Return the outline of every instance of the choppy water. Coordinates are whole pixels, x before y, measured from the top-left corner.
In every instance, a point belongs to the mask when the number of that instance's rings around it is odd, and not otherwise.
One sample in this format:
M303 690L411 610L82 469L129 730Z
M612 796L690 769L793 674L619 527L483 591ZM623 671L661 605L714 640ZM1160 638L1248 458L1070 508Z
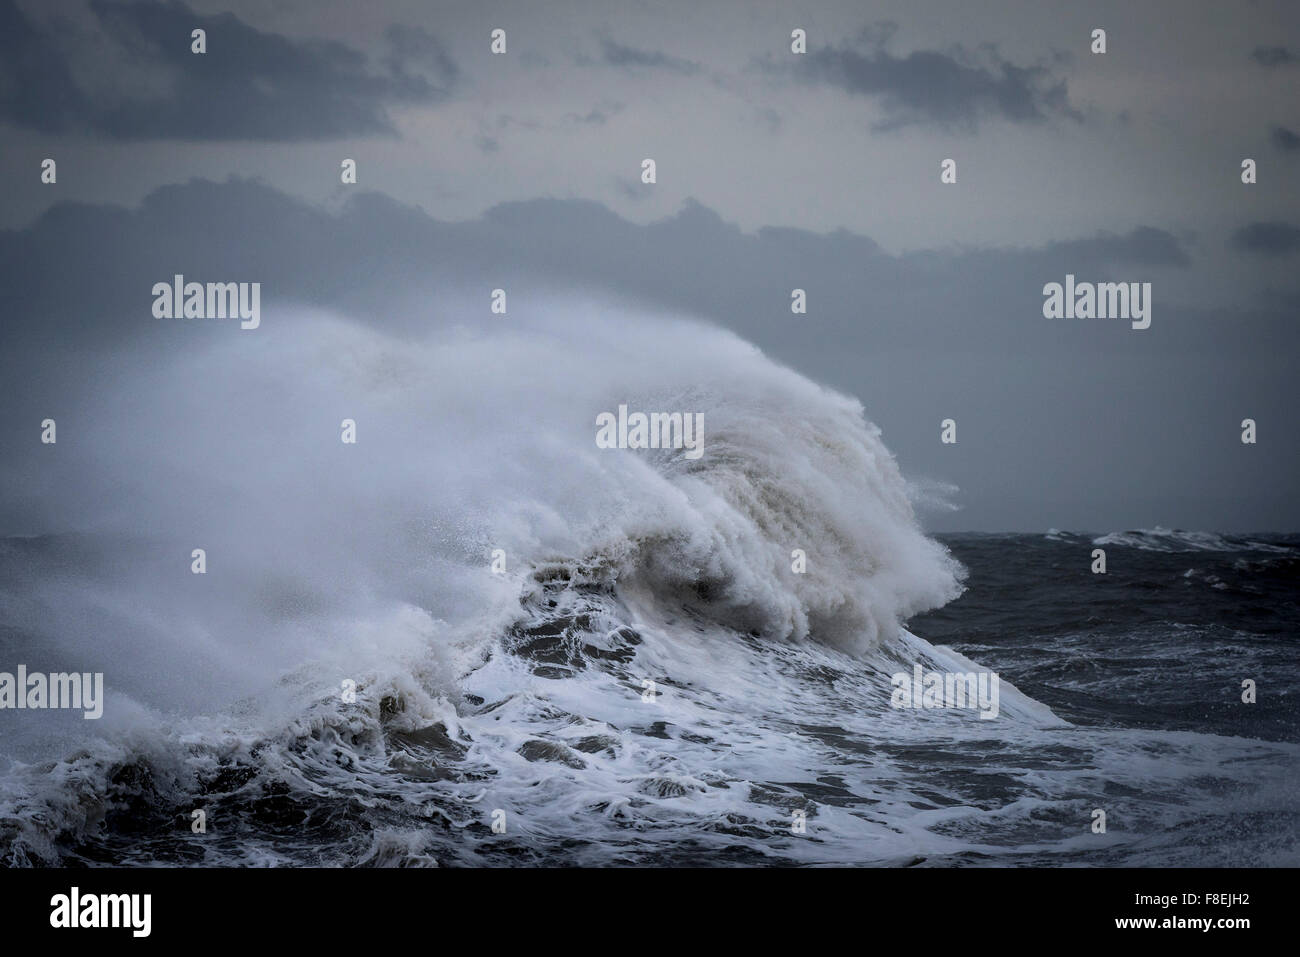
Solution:
M1266 538L1263 549L1230 542L1223 550L1162 550L1110 544L1108 575L1091 575L1088 536L977 535L946 540L970 571L965 597L912 623L913 631L988 666L1057 715L1004 695L999 719L982 722L968 712L895 710L886 675L900 662L935 660L924 644L902 635L879 654L857 657L808 641L779 641L723 629L683 601L666 609L574 568L554 566L539 574L522 606L523 617L490 644L460 682L460 697L432 701L421 688L364 689L351 706L323 697L277 735L217 727L92 753L6 779L8 861L336 864L989 864L1294 864L1297 832L1296 586L1300 568L1295 539ZM14 816L14 794L24 787L44 787L45 811ZM1242 677L1258 680L1259 703L1240 704ZM191 809L208 813L208 834L189 832ZM1107 833L1089 830L1095 807L1107 810ZM806 812L806 834L791 833L794 809ZM505 811L505 834L491 832L493 810ZM657 682L654 703L643 701L645 677Z

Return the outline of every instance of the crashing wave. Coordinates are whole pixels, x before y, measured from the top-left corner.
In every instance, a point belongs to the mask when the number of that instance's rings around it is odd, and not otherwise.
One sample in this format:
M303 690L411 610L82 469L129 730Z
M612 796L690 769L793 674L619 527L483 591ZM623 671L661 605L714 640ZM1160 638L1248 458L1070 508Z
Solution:
M840 674L862 715L888 722L888 661L927 653L899 624L960 594L962 568L916 525L908 485L859 404L774 363L736 336L695 322L561 303L510 325L466 328L436 315L424 335L399 337L322 313L268 314L256 336L212 337L181 355L120 354L102 375L131 389L90 388L69 400L86 438L70 446L62 476L35 459L15 458L6 494L27 497L36 535L44 515L85 532L7 542L0 559L25 573L0 577L15 654L48 655L105 673L111 691L104 721L62 726L58 736L29 721L5 742L12 764L0 783L0 841L10 864L97 859L164 860L197 852L178 837L197 806L225 824L198 845L207 860L282 862L301 854L337 862L427 861L427 842L412 835L409 813L457 833L479 833L484 789L532 788L538 767L603 770L618 820L665 813L686 793L705 798L723 785L688 773L695 739L741 742L755 724L754 703L787 698L789 713L820 709L820 675ZM620 405L701 413L707 429L703 455L597 448L596 416ZM677 688L670 733L628 734L646 715L626 708L647 676ZM711 753L704 761L737 782L752 773ZM196 544L207 549L208 574L191 577L187 558ZM68 494L85 473L98 476L102 497ZM645 743L672 739L684 751L670 762ZM340 443L337 422L354 421L357 443ZM796 761L776 744L766 762ZM758 813L747 798L732 810L742 817ZM547 681L545 701L527 688Z

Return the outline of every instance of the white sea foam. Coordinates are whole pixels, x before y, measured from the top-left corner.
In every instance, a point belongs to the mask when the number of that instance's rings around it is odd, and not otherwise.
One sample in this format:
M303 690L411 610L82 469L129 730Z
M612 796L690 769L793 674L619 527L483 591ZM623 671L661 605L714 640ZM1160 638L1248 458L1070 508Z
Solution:
M361 324L318 313L269 314L258 336L208 337L178 355L153 357L149 345L116 358L71 411L80 436L61 445L63 474L38 464L10 481L43 491L33 513L58 516L56 525L9 531L93 530L112 557L96 567L64 569L11 596L9 625L41 631L44 651L63 660L102 664L109 688L151 707L195 713L246 695L274 699L279 676L316 660L321 674L351 676L436 645L437 671L455 673L459 651L494 634L516 609L521 582L533 565L553 558L599 563L656 591L709 594L702 606L723 623L778 638L812 637L862 651L893 631L898 621L956 596L958 567L913 521L906 483L857 402L809 382L729 333L690 321L643 317L590 304L557 303L546 313L471 329L436 320L416 339L387 336ZM703 411L711 427L706 453L697 463L653 450L597 451L590 437L595 414L620 402ZM190 550L207 550L208 574L190 575ZM506 551L507 576L489 575L490 551ZM339 442L343 418L357 421L357 445ZM93 496L70 494L88 474L102 491ZM793 549L806 551L809 573L791 572Z

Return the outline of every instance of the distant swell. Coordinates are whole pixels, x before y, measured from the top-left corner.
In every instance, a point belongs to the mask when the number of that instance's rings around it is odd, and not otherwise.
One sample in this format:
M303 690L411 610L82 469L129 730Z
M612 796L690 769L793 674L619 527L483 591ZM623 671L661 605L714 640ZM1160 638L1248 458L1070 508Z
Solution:
M1284 554L1292 551L1288 547L1255 541L1245 537L1223 535L1210 532L1169 529L1158 526L1152 529L1115 532L1094 539L1093 544L1101 546L1111 545L1163 552L1238 552L1251 551Z

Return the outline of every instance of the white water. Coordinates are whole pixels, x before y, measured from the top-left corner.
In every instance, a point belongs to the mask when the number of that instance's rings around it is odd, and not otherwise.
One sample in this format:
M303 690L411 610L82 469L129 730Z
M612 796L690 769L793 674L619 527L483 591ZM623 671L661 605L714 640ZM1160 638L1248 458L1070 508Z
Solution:
M528 568L547 559L588 560L635 573L644 586L662 592L708 584L719 621L779 638L817 637L853 650L869 649L906 617L956 596L956 565L917 529L897 466L854 401L808 382L728 333L682 320L651 319L591 304L558 303L525 319L488 317L464 326L432 320L418 339L395 339L337 317L300 311L271 313L258 331L197 334L178 355L142 350L114 357L82 396L65 398L57 455L29 459L11 484L39 492L30 525L5 534L93 531L111 553L107 560L8 597L7 621L42 633L42 651L81 670L105 670L107 685L141 705L194 712L267 690L280 675L313 659L345 676L424 650L457 671L456 650L492 634L513 614ZM635 409L704 413L705 458L691 463L678 452L602 450L595 446L595 416L623 402ZM207 575L190 575L190 550L207 549ZM490 554L506 551L508 576L489 574ZM343 418L357 420L357 445L339 441ZM791 573L794 548L807 551L810 574Z

